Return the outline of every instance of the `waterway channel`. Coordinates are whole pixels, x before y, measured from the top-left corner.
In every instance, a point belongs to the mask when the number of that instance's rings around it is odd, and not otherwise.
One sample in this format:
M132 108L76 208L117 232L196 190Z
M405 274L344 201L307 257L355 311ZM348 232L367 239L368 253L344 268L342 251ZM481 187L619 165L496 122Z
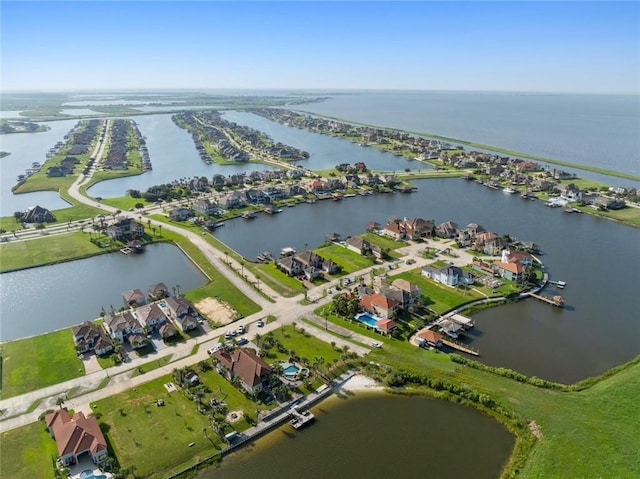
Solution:
M394 477L411 478L435 477L442 478L496 478L514 446L513 437L501 424L475 410L443 401L420 397L405 397L386 394L357 393L330 398L311 410L318 419L306 429L295 431L287 424L225 458L219 468L206 470L198 475L198 479L224 479L258 477L266 479L352 477L356 478L385 479Z
M433 218L437 224L449 220L464 226L473 222L501 235L507 233L514 237L539 244L544 253L541 257L553 279L566 281L568 285L561 293L568 303L563 310L530 299L477 314L477 324L466 340L481 350L481 361L562 382L570 382L601 373L640 354L640 323L636 317L640 306L635 277L640 265L638 253L640 230L589 215L564 213L559 209L545 207L541 201L528 201L460 179L415 180L419 191L409 194L387 194L348 198L340 202L323 201L286 208L278 215L260 215L252 221L240 219L226 222L224 227L215 230L215 236L252 261L260 251L268 250L277 255L282 247L291 246L299 250L315 246L324 241L327 233L336 232L344 236L362 233L369 221L374 220L384 224L389 216ZM556 294L550 287L545 294Z
M0 318L0 340L5 341L43 333L70 326L99 317L102 307L108 312L112 306L117 310L123 306L122 291L139 288L146 294L150 285L163 281L170 289L179 285L182 292L199 287L206 281L206 277L177 247L167 244L148 245L144 253L125 255L121 253L112 253L70 262L0 274L1 287Z

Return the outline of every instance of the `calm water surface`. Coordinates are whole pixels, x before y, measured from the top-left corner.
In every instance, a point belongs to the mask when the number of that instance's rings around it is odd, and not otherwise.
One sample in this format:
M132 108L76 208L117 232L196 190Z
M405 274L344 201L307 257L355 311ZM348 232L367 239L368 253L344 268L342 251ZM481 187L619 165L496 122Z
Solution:
M524 93L470 92L364 92L352 94L337 95L325 101L294 107L301 110L372 124L441 135L528 153L549 158L621 171L640 175L640 95L528 94Z
M170 288L180 284L180 292L200 287L207 279L177 247L167 244L148 245L144 253L137 255L126 255L119 253L106 254L86 259L14 272L0 275L1 293L0 314L0 340L5 341L43 333L97 318L102 308L108 311L112 305L116 310L123 306L122 292L139 287L145 294L151 284L163 282Z
M208 165L201 160L197 152L190 133L174 124L169 114L165 115L160 114L134 117L142 134L145 138L153 167L153 170L140 175L105 181L99 183L89 188L88 193L93 196L107 198L124 196L129 188L144 191L151 186L169 183L177 179L195 176L205 176L211 179L214 174L219 173L226 175L243 172L271 170L275 167L261 164L221 165L212 164Z
M407 168L413 170L432 169L431 165L417 161L411 160L372 148L361 147L350 141L283 125L251 113L235 111L228 111L223 114L223 119L267 133L274 141L293 146L310 154L309 159L297 162L302 166L312 169L330 169L341 163L349 163L364 162L369 169L385 171L403 171Z
M0 135L0 150L10 152L10 155L0 159L0 216L11 216L16 211L24 211L29 207L38 204L49 209L67 208L69 204L60 197L57 192L49 191L14 195L10 189L17 184L16 178L20 174L24 174L26 169L31 167L33 162L45 163L46 154L58 141L62 141L64 136L77 124L78 120L64 120L46 123L51 129L47 131L36 133L24 133Z
M513 437L502 425L475 410L446 402L422 397L400 397L388 395L371 395L358 393L356 397L330 398L312 410L318 419L305 430L295 431L286 425L225 458L219 468L201 472L199 479L261 478L265 479L308 478L419 478L430 477L458 479L462 477L497 478L513 447Z
M601 373L640 354L640 321L637 314L640 304L635 277L640 267L640 230L588 215L569 215L560 210L544 207L541 201L532 202L459 179L415 180L420 190L411 194L393 194L348 198L340 202L325 201L288 208L278 215L260 215L252 221L239 219L226 222L224 227L215 230L215 236L252 261L260 251L268 250L277 255L283 246L292 246L298 250L318 246L331 231L345 236L358 234L364 231L368 222L374 220L384 224L389 216L435 218L436 224L451 220L463 226L474 221L501 235L505 233L540 245L544 253L541 257L554 280L564 280L569 285L560 293L567 299L567 307L559 309L531 300L478 313L478 323L467 340L480 349L482 361L519 370L524 373L564 382L570 382ZM550 287L544 294L555 294Z

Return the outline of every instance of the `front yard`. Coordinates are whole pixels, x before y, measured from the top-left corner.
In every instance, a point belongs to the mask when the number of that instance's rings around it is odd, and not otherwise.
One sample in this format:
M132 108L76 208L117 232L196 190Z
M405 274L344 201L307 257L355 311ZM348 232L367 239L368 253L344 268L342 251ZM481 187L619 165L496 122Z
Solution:
M71 328L42 335L9 342L2 344L2 390L0 397L4 399L49 386L85 375L85 371L82 360L78 358L73 340Z
M349 274L374 265L374 262L367 258L357 253L339 245L334 244L332 245L314 250L314 252L323 257L331 260L343 268L342 273L345 274Z

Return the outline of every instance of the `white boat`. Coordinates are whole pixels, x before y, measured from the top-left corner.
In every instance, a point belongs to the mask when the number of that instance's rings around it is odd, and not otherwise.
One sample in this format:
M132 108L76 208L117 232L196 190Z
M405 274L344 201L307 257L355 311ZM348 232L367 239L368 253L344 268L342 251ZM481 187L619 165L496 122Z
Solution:
M518 193L517 192L517 190L509 187L507 187L503 189L503 192L510 194Z

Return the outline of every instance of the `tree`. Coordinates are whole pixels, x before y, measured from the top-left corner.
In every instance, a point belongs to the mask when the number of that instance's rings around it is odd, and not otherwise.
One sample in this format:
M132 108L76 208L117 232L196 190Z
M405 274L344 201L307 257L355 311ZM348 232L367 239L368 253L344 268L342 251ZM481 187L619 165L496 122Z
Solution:
M65 401L63 397L61 396L56 399L56 405L60 408L61 408Z

